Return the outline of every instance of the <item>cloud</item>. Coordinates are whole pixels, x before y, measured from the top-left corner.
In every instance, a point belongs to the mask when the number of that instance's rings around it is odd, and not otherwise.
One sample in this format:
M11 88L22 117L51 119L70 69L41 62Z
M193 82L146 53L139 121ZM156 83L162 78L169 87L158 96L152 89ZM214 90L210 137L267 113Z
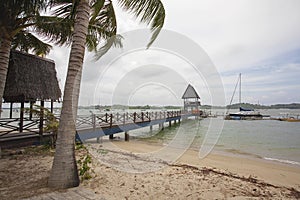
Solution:
M229 70L235 70L248 67L254 63L272 56L280 54L286 51L296 49L300 47L300 29L299 25L300 13L300 2L296 0L267 0L263 1L257 0L224 1L220 0L204 1L191 1L185 1L183 7L182 2L166 1L166 10L168 11L166 27L184 34L192 38L202 46L207 52L221 72Z
M300 74L299 70L300 36L300 0L226 0L206 0L202 1L190 0L183 1L163 0L167 16L166 14L165 28L179 33L189 38L202 47L206 52L219 71L225 88L226 98L228 104L239 72L243 72L243 99L254 103L261 98L267 104L282 102L286 103L299 101L299 84L298 78ZM162 65L182 76L185 81L193 84L200 94L205 105L211 102L210 92L205 81L211 77L199 77L195 72L190 64L183 59L170 52L165 52L150 48L147 53L143 52L127 52L123 49L116 50L121 57L119 58L109 53L95 63L92 54L87 52L84 66L80 102L85 105L92 102L102 102L109 103L117 83L129 73L142 66L149 65ZM64 84L69 54L69 48L55 47L49 57L55 60L61 87ZM115 6L118 24L118 31L122 34L146 26L135 21L134 17ZM164 71L149 70L148 74L142 73L136 73L136 80L164 77ZM145 47L150 38L150 33L143 38L139 37L124 42L125 48L130 49L130 45L138 42ZM151 95L147 98L149 102L154 102L164 89L153 89L149 86L145 86ZM187 86L181 81L170 81L182 91ZM93 93L97 92L97 88L101 88L101 100L93 100ZM173 43L174 48L180 49L185 44L178 40ZM142 102L144 96L138 92L135 97L135 102ZM113 61L115 66L108 69L107 65ZM160 35L157 41L163 40L164 36ZM210 68L207 63L203 69Z

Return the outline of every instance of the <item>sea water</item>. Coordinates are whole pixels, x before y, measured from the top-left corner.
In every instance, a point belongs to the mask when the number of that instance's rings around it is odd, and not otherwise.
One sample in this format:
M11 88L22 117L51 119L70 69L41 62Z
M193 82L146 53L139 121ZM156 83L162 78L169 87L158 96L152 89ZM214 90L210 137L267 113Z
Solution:
M251 156L258 157L263 159L272 160L293 164L300 165L300 122L287 122L272 120L255 120L251 121L245 120L224 120L224 126L214 150L226 152L238 155ZM202 125L206 127L207 121L203 120ZM196 143L194 147L202 144ZM199 133L201 136L201 131Z
M223 121L223 127L215 144L209 144L213 146L212 152L218 153L229 154L235 156L250 157L281 162L284 163L300 166L300 122L289 122L274 120L225 120L221 117L216 118L209 118L198 120L190 119L169 128L166 122L165 126L166 126L164 130L160 130L156 127L151 133L148 128L144 128L133 131L129 134L136 139L145 141L151 143L160 143L164 145L168 145L178 133L180 128L183 129L187 133L193 132L197 128L196 134L186 134L190 137L194 137L193 141L190 145L189 148L200 151L201 146L206 144L204 139L210 126L212 126L212 120ZM280 116L282 111L283 110L270 110L261 112L264 114L271 114L271 116ZM289 113L295 114L300 113L300 110L289 110Z

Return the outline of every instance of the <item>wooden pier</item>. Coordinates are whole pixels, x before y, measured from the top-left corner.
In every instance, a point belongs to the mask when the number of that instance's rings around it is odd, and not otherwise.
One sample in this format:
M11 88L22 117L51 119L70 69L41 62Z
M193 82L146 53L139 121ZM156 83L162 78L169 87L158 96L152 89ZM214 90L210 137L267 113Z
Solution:
M78 116L76 120L76 139L83 142L83 141L94 138L99 138L108 134L112 140L114 134L125 132L125 140L129 140L129 131L149 126L151 131L153 125L159 125L160 129L164 127L164 123L172 124L172 122L180 122L181 119L198 115L200 114L178 111L157 111L153 112L112 113L94 114L87 116ZM0 119L0 148L11 148L15 146L27 146L41 143L46 138L51 137L51 133L41 133L40 118L24 118L23 126L20 129L20 125L16 119L6 118L8 119Z
M129 139L128 131L149 126L151 130L153 125L158 125L162 128L164 123L168 122L170 125L172 121L180 121L182 117L192 116L192 114L186 113L184 114L180 111L158 111L158 112L122 113L108 114L108 113L97 115L92 115L89 117L77 117L76 128L77 128L78 138L82 141L93 138L98 138L109 134L111 139L114 134L124 132L125 134L125 140Z

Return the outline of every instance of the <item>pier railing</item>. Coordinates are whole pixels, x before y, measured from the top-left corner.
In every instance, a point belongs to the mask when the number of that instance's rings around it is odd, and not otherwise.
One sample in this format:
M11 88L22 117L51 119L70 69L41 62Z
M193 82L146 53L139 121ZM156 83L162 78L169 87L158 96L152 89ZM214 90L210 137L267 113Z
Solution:
M96 128L110 128L114 126L136 123L149 122L153 120L164 119L181 116L181 111L158 111L156 112L139 112L128 113L130 112L122 113L115 113L93 114L89 116L78 116L76 120L76 129L79 130L91 128L95 129Z
M159 120L166 119L174 117L178 117L184 114L180 111L156 111L154 112L137 112L129 113L131 112L121 113L112 113L94 114L87 116L88 115L83 116L79 115L76 120L76 129L79 130L89 129L104 128L110 128L115 126L136 123L149 122L155 120ZM0 138L9 136L10 135L16 133L33 134L43 134L43 128L42 126L46 123L40 123L40 118L36 117L30 118L24 118L23 122L21 127L20 124L20 119L16 118L4 118L0 119Z

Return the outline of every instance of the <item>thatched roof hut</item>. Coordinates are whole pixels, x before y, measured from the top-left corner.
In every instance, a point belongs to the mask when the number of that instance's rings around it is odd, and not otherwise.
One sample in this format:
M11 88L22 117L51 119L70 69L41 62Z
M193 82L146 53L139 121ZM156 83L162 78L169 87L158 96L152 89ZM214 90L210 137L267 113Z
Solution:
M186 111L190 111L196 113L198 113L201 105L200 98L200 97L193 86L189 84L184 93L182 97L183 100L184 98L184 110Z
M48 100L57 101L61 96L61 91L57 79L54 61L25 53L17 51L11 51L8 72L6 82L5 89L3 97L5 102L31 102L39 100L43 101Z
M184 93L182 97L182 99L186 99L193 98L200 99L199 95L198 94L192 85L189 84Z

